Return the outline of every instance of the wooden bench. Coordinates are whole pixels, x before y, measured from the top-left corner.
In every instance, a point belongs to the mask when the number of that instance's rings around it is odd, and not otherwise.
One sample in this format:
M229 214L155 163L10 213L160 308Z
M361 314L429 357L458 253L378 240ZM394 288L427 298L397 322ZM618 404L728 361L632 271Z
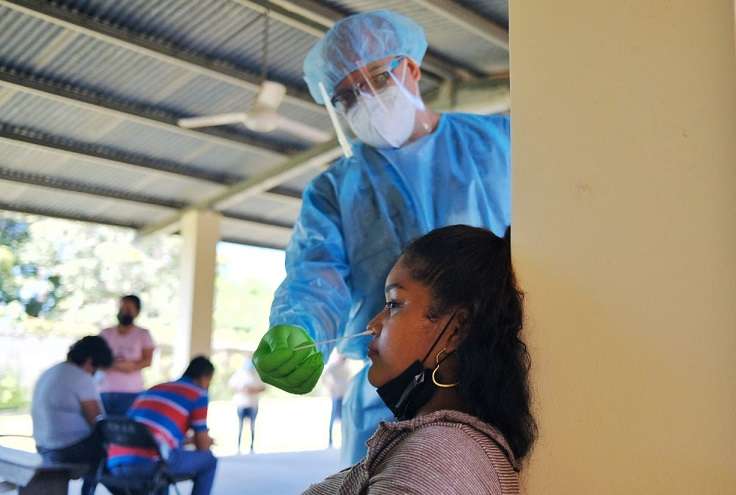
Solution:
M78 479L88 472L90 468L87 464L48 463L43 461L40 455L0 446L0 492L17 488L19 495L68 495L68 484L71 479Z

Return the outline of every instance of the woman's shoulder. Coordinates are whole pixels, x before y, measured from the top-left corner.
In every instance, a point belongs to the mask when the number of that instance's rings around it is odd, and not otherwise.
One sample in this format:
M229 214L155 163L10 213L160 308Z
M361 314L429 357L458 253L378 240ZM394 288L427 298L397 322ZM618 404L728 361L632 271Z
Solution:
M435 489L440 486L447 490L463 487L458 493L470 493L462 490L476 488L488 493L509 494L518 491L518 466L506 441L496 429L476 417L455 411L439 411L412 420L382 425L383 441L385 450L375 458L383 477L392 477L402 472L413 472L424 489Z
M447 441L454 441L461 445L474 445L481 448L485 452L491 451L502 453L513 466L518 466L511 449L503 435L493 426L474 416L456 410L441 410L406 421L390 423L384 423L383 427L389 431L402 432L406 433L405 439L417 443L424 441L434 440L438 435Z

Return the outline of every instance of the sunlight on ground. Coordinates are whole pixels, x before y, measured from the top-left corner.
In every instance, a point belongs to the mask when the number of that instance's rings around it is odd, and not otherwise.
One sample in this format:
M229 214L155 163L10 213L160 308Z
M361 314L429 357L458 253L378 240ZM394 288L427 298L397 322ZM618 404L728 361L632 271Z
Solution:
M256 426L255 452L262 453L288 452L325 449L328 445L328 427L331 408L330 399L325 397L290 397L288 398L265 398L261 400ZM238 423L235 408L230 401L215 401L210 404L208 419L211 434L216 442L214 453L219 456L235 455L237 451L237 429ZM29 414L0 414L0 445L35 452L34 442L29 438L2 437L2 435L32 435L32 426ZM249 429L246 421L243 436L243 452L247 454L249 443ZM340 447L340 429L337 425L334 429L335 446Z
M325 449L328 445L328 429L331 407L330 399L325 397L295 397L293 398L265 398L261 401L256 426L255 452L260 453L288 452ZM235 409L230 402L214 402L211 406L209 423L212 436L216 439L215 454L220 455L236 455L237 419ZM243 435L243 452L247 453L249 442L249 434L246 422ZM335 445L340 446L340 427L334 427Z
M216 441L214 452L221 459L213 495L222 495L236 493L257 493L261 495L286 495L292 493L299 493L308 486L339 469L339 456L338 449L325 450L328 444L328 427L332 401L325 397L280 397L262 399L256 424L255 456L248 455L249 433L246 422L243 439L243 456L231 457L236 454L237 418L234 406L228 401L215 401L210 404L208 419L211 432ZM32 426L30 414L0 414L0 435L32 435ZM34 440L28 438L0 437L0 445L35 452ZM78 495L80 491L80 480L70 483L69 495ZM190 494L191 484L184 482L179 486L181 495ZM337 424L334 430L335 446L340 447L340 428ZM100 486L96 490L97 495L109 495L107 490ZM275 454L280 452L297 452L292 454Z

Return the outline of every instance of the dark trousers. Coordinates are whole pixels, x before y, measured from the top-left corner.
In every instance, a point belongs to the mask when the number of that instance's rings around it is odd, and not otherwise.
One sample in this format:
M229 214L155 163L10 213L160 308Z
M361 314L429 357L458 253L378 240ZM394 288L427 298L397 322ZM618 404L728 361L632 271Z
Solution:
M243 408L239 407L237 411L239 423L237 446L239 453L241 450L241 441L243 428L245 419L249 418L250 431L251 435L250 442L250 449L251 453L253 450L255 435L255 422L258 411L258 407L247 407Z
M342 397L337 398L332 398L332 408L330 420L329 425L329 441L328 445L332 448L333 442L333 426L336 419L341 421L342 405Z
M210 495L216 472L217 458L208 450L186 450L177 448L172 450L166 462L167 470L176 477L186 477L192 479L194 483L192 488L191 495ZM152 478L159 468L155 463L144 462L139 464L125 465L114 467L111 471L114 476L136 478ZM157 495L166 495L169 491L167 487L161 489Z
M100 394L106 416L125 416L128 411L139 394L137 393L111 392L105 392Z
M90 465L90 470L83 478L82 495L93 495L97 484L96 475L97 468L101 460L106 456L98 433L94 432L89 436L82 440L76 443L66 447L57 449L48 449L41 446L37 446L37 450L45 461L59 463L86 463Z

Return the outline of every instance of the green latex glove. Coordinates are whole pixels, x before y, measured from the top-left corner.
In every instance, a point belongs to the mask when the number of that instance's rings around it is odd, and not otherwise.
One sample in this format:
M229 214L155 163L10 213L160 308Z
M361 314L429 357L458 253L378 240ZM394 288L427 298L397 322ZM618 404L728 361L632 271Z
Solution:
M296 394L306 394L314 388L324 368L323 355L317 350L313 340L302 327L281 324L273 327L264 335L253 356L253 363L263 382L273 385L288 392ZM309 344L313 344L306 348L299 350L294 349Z

